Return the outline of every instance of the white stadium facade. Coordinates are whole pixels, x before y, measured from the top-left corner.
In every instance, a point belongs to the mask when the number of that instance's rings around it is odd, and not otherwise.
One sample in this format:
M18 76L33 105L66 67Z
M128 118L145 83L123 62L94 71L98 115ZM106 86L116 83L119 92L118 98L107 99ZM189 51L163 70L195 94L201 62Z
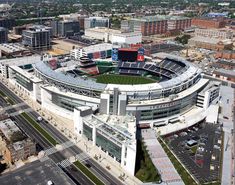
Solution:
M142 128L151 127L155 129L157 134L164 135L170 134L194 125L206 118L206 114L212 105L218 103L219 99L219 83L204 78L201 70L191 63L180 57L166 54L166 58L159 62L119 62L117 66L119 73L138 74L147 71L161 77L161 81L153 83L133 85L107 84L98 83L89 77L79 76L74 77L62 71L75 66L67 65L55 70L49 67L46 61L39 57L30 57L18 59L2 60L0 64L1 75L6 78L17 88L23 93L27 95L35 101L39 102L43 108L53 113L74 121L74 132L77 134L87 138L95 145L114 158L128 172L134 176L135 171L136 149L136 133L138 128ZM31 69L27 69L26 65L31 65Z

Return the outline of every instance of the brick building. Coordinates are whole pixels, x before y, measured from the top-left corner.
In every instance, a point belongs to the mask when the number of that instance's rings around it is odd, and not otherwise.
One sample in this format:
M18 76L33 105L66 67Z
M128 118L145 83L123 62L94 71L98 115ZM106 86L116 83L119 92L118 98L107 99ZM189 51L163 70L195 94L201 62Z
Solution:
M234 63L231 61L221 60L216 61L218 62L214 62L209 65L213 67L213 68L220 69L220 68L228 70L234 70L235 68L235 63Z
M219 69L217 71L216 69L213 73L213 76L222 79L220 80L232 81L230 82L235 82L235 72L233 70Z
M158 34L164 34L168 32L166 31L180 31L185 29L191 26L191 20L190 18L175 16L146 16L148 17L136 18L122 21L121 24L121 30L126 31L141 32L143 36L146 36Z
M191 24L194 26L196 26L200 28L224 28L226 24L226 22L224 18L194 18L193 17L192 22Z
M223 50L225 51L220 51L216 52L215 57L216 58L227 59L228 60L235 59L235 51L233 50Z
M208 37L222 39L232 39L233 37L233 31L229 29L195 29L195 36L199 36Z
M8 118L0 121L0 136L5 143L5 147L1 148L4 159L10 163L13 163L19 160L23 160L36 153L36 146L35 142L32 141L32 139L27 137L17 126L12 120Z
M203 37L197 36L198 37L194 37L190 39L189 40L188 45L192 47L204 48L204 49L220 51L225 50L231 50L233 48L233 44L231 40L229 39L224 40L222 39L211 38L207 37Z

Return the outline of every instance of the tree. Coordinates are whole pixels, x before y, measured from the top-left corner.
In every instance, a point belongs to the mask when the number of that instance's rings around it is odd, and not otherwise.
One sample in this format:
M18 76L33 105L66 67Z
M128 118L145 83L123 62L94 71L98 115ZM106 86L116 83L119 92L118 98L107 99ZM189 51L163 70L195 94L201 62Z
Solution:
M14 143L15 142L24 140L26 137L21 131L15 131L15 133L14 131L10 137L11 144L12 143Z
M188 40L192 37L190 35L184 34L183 36L179 36L175 38L175 42L176 41L184 45L189 43L188 42Z

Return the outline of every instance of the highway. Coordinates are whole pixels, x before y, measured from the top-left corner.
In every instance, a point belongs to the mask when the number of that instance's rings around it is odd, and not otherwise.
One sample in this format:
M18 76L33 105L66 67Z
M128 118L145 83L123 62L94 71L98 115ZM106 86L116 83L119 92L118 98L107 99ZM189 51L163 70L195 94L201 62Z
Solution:
M116 185L122 184L119 180L110 174L107 170L102 167L94 160L90 158L83 162L84 163L89 164L90 168L89 168L98 178L102 180L105 184ZM20 128L26 132L30 137L35 139L36 142L40 144L40 146L44 149L52 147L52 144L50 143L30 125L20 116L14 116L14 118L18 124ZM71 166L64 169L67 173L74 181L76 184L80 184L84 185L89 184L93 184L88 178L79 171L75 169L76 168ZM40 122L40 126L44 128L50 135L60 143L63 143L70 140L66 137L50 124L43 120L44 121ZM11 91L4 85L0 83L0 90L17 103L22 103L23 101L16 95ZM66 157L60 152L55 153L49 156L52 160L56 162L56 163L65 159ZM81 149L74 145L74 146L67 148L66 150L70 152L73 156L83 152ZM33 111L28 113L34 120L37 120L38 116L40 116L37 112ZM15 111L14 109L11 109L6 112L11 113ZM4 99L0 98L0 104L4 103ZM29 106L25 104L24 108L29 108ZM6 106L8 105L4 105L2 106Z

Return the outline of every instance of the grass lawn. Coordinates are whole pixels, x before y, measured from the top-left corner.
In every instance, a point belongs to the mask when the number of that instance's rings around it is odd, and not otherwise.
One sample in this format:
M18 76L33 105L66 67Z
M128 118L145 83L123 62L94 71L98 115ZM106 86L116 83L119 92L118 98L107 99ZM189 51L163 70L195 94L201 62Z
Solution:
M192 149L190 149L194 155L195 154L196 154L197 149L197 145L194 146L190 148Z
M38 124L38 123L33 120L29 115L25 113L21 113L21 116L29 123L41 134L52 144L55 146L57 143L55 139L46 131L39 125Z
M194 180L185 169L181 164L174 156L164 143L163 143L161 139L159 139L159 143L160 143L164 150L167 154L169 158L173 164L175 168L181 177L185 184L194 185L194 184L196 185L197 184Z
M7 96L1 91L0 92L0 96L1 96L6 99L6 101L12 105L16 104L15 103L12 99Z
M97 185L104 185L104 183L97 178L89 169L80 162L78 161L74 162L74 164L88 177Z
M144 145L140 140L139 142L138 140L137 145L138 150L137 148L138 153L137 154L136 165L137 171L135 175L135 176L143 182L157 182L161 180L160 176L152 162L149 156L145 146Z
M116 84L144 84L157 82L155 80L139 76L120 75L108 74L103 74L105 75L100 75L96 77L98 83L103 83L107 84L105 83Z

